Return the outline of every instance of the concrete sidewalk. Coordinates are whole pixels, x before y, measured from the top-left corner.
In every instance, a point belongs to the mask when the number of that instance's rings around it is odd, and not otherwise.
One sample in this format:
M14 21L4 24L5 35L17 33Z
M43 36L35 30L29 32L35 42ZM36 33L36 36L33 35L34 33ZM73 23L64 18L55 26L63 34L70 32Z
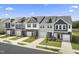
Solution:
M37 39L31 43L27 45L27 47L36 48L37 45L45 39L46 38L39 38Z

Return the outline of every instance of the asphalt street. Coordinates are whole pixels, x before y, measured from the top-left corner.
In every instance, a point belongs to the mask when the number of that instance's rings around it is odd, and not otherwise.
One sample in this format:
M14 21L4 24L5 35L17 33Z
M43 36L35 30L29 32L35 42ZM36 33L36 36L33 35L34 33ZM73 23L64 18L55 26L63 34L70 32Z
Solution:
M0 42L0 54L53 54L55 53L45 51L37 50L29 48L26 48L14 45L3 43Z

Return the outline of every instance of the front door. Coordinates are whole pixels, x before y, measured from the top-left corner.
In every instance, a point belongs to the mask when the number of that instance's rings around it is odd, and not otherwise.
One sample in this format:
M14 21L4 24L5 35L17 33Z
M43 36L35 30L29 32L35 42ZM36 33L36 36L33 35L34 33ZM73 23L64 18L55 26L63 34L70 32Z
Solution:
M10 30L10 35L15 35L15 30Z

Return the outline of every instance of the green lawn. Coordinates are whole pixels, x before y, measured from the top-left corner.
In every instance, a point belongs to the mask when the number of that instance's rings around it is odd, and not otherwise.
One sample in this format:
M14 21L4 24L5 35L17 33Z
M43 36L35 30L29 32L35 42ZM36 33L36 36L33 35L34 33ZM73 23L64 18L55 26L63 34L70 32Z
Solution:
M77 29L75 30L79 29L79 28L73 28L71 29Z
M17 36L13 38L8 39L11 40L16 40L22 38L22 36Z
M72 42L71 40L72 44L72 48L78 50L79 50L79 32L73 32L72 37Z
M0 36L0 38L6 38L11 36L9 35L3 35L5 36Z
M16 44L23 45L27 45L24 43L19 42Z
M58 41L47 41L47 39L46 39L40 43L41 45L56 46L56 47L61 47L61 42ZM47 41L47 42L46 41Z
M31 36L33 37L29 37L29 38L24 40L23 42L30 42L28 43L32 42L38 38L35 36Z
M37 48L40 48L49 50L58 52L59 50L60 49L50 48L45 47L37 46Z

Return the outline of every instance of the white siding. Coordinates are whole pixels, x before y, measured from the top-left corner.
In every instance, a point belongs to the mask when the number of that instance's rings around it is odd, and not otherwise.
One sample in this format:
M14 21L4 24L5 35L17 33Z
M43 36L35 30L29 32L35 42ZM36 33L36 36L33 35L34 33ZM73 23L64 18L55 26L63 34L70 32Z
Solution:
M72 26L73 25L68 24L68 32L72 32ZM69 25L70 25L70 29L69 30Z
M52 32L52 36L53 35L54 29L54 24L50 23L51 24L46 23L48 24L44 23L42 25L41 23L39 27L39 34L38 32L39 37L44 37L45 38L47 34L47 32ZM52 28L48 28L48 26L52 26ZM42 26L44 26L44 28L40 28Z

